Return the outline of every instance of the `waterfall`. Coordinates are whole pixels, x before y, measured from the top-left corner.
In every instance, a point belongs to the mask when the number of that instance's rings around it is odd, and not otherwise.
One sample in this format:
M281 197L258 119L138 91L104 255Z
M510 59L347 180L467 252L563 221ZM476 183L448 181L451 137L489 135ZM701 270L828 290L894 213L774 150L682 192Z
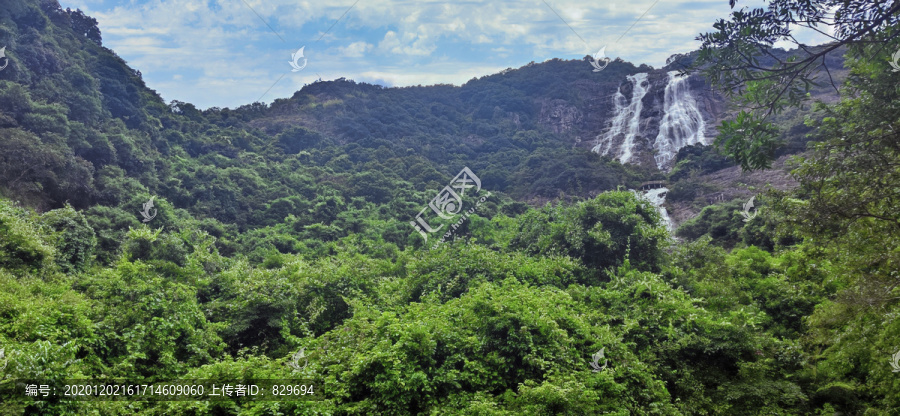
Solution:
M661 205L665 202L665 198L669 188L662 187L662 188L648 190L643 196L651 202L656 207L662 218L664 224L671 234L674 230L674 224L668 214L666 208Z
M613 140L615 136L624 132L624 128L628 114L625 110L627 107L626 97L621 92L620 86L613 97L613 101L615 108L615 115L612 121L612 125L610 129L606 134L599 138L599 143L591 151L607 156L612 149Z
M706 144L706 139L704 135L705 123L694 99L690 93L687 81L687 76L681 77L677 75L679 71L669 71L668 76L668 82L665 88L664 97L664 115L660 122L659 133L655 142L656 153L655 158L657 165L660 169L665 169L674 158L678 150L686 146L699 143Z
M605 155L611 153L616 138L620 135L624 135L624 139L617 152L617 158L622 163L629 162L633 154L634 140L639 131L640 121L640 115L642 108L642 100L650 88L647 82L648 73L640 73L626 77L633 85L631 101L626 103L626 98L621 92L621 86L613 97L613 103L615 107L615 114L610 128L606 133L598 137L598 143L591 151Z

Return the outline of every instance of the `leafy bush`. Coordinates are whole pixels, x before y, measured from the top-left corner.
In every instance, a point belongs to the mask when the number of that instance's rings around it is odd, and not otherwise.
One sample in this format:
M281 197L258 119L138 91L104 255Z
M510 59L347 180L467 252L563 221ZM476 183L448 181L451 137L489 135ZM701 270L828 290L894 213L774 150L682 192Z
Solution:
M697 239L705 235L710 236L716 243L726 247L734 247L740 240L739 231L744 225L743 218L738 214L743 208L741 201L735 200L730 202L708 206L702 209L699 215L681 224L676 231L676 236L692 239Z
M49 268L57 254L55 248L48 242L48 238L36 224L34 220L29 220L25 210L15 207L8 201L0 199L0 267L11 269L20 269L36 271Z
M95 248L97 244L97 239L94 231L87 222L85 216L68 205L64 208L50 211L41 216L41 222L56 232L55 241L57 252L56 260L62 271L66 273L85 270L92 262Z
M611 269L622 265L627 257L637 267L643 270L660 270L662 253L667 237L666 229L661 225L658 211L648 201L640 199L630 192L617 191L602 194L591 200L579 203L571 207L557 206L545 206L542 210L528 212L520 217L518 234L511 241L510 248L523 250L531 254L554 255L565 255L579 260L585 265L598 271Z

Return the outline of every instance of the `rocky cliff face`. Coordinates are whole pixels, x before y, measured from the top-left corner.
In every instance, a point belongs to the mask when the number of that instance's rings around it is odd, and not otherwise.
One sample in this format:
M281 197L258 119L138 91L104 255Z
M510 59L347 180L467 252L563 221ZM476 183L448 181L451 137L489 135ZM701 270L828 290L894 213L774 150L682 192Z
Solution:
M727 117L729 111L725 97L714 91L705 79L698 75L678 77L673 63L657 70L643 64L637 67L617 59L606 70L574 83L578 99L569 101L557 99L540 101L541 115L538 120L542 127L554 132L568 135L576 146L609 156L623 163L630 163L667 170L672 168L675 156L680 148L698 143L711 144L717 135L717 126ZM831 53L826 63L829 69L829 75L839 85L846 75L842 62L843 49ZM818 100L833 102L838 98L828 83L812 88L811 93ZM772 48L770 52L784 59L795 52ZM675 61L692 60L692 54L672 56ZM586 57L583 66L590 66Z
M582 112L576 107L561 99L540 100L539 123L553 132L558 134L570 131L582 124L583 120Z
M682 147L696 143L710 144L716 135L716 126L725 116L725 98L713 91L701 76L678 77L669 67L645 72L639 72L623 77L618 84L584 82L579 86L583 96L588 97L580 108L563 100L549 100L542 102L539 121L544 127L556 133L571 133L577 145L614 158L621 162L653 166L663 170L671 168L676 152Z

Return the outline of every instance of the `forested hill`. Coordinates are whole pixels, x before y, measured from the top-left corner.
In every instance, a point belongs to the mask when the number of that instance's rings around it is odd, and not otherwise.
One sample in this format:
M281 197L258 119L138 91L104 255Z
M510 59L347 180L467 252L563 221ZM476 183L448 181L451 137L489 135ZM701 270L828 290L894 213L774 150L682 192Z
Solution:
M382 219L414 216L419 201L429 199L424 191L434 190L465 165L477 172L486 188L527 200L546 200L564 195L590 195L622 185L632 186L646 176L584 151L572 151L570 140L540 127L521 91L489 82L473 82L462 88L434 87L387 89L343 80L310 84L290 99L278 100L270 109L258 103L235 109L196 110L191 104L175 102L170 106L144 84L140 74L103 46L95 21L79 12L61 10L55 2L16 2L0 10L3 26L0 41L6 43L10 66L0 73L0 123L5 139L0 145L0 172L4 195L43 211L69 204L78 209L112 209L116 217L134 217L132 208L152 195L199 218L226 223L242 230L278 223L291 213L304 223L331 223L317 204L336 204L337 213L344 210L355 196L364 204L389 203L392 208L381 214ZM558 70L573 65L554 60L528 81L551 96L572 81ZM630 64L614 63L604 77L635 70ZM405 241L406 231L381 230L381 234ZM505 117L515 109L521 116Z
M896 200L899 75L889 70L885 47L865 53L843 47L831 52L854 57L822 56L828 75L849 86L840 96L823 85L811 91L833 104L814 108L777 102L776 129L742 114L720 126L729 133L722 149L701 145L680 146L669 171L657 169L650 144L660 130L673 69L710 57L710 49L673 58L669 67L656 69L615 60L599 74L585 60L551 60L449 86L386 88L343 80L314 83L272 104L201 110L187 102L165 102L115 52L103 47L96 20L50 0L0 1L0 43L8 63L0 73L0 414L201 415L263 414L356 415L454 414L677 415L898 414L900 391L892 365L897 365L898 313ZM74 378L142 384L201 379L236 384L251 380L291 380L315 385L315 400L78 401L25 395L17 382L57 385ZM635 165L589 151L592 140L607 130L617 94L632 96L637 88L645 92L632 115L640 124ZM673 240L656 205L628 190L656 180L670 182L669 200L700 214L684 223ZM741 111L710 90L709 72L683 79L711 127ZM769 187L788 176L782 168L743 175L733 161L759 166L801 151L788 186ZM416 216L425 211L435 231L426 241ZM457 174L464 175L459 200L445 198ZM756 99L766 98L774 80L752 84ZM763 49L779 60L789 52ZM751 27L731 36L754 36Z
M654 84L669 70L690 62L694 55L678 56L669 67L656 70L617 60L597 75L586 61L552 60L472 80L461 87L443 86L388 88L343 80L315 83L269 106L257 103L231 109L199 110L187 102L166 103L142 82L140 71L131 68L104 46L95 20L78 11L61 10L55 1L15 2L0 10L3 26L0 36L12 64L0 74L0 128L7 129L0 159L0 177L5 195L43 211L69 204L80 210L98 205L132 207L136 200L154 194L197 217L214 219L246 229L282 220L285 209L303 214L309 207L279 202L282 211L274 212L270 204L303 192L304 186L292 186L286 172L304 176L344 197L360 197L375 203L404 198L404 192L433 190L465 165L476 171L486 187L521 201L539 203L564 196L588 197L621 186L632 188L642 181L663 178L653 167L626 166L588 152L599 134L608 129L615 107L611 96L635 73L650 72ZM691 77L710 132L726 112L721 98L698 78ZM647 96L642 124L659 124L663 85ZM839 60L830 63L838 81L843 78ZM191 179L201 171L204 178L196 187ZM788 135L801 144L793 149L802 149L802 134ZM719 169L730 165L721 162L705 167ZM642 141L634 151L650 152ZM681 173L697 166L688 160ZM410 214L401 208L395 212L400 218ZM186 195L184 183L194 188Z
M154 195L163 213L180 208L219 238L224 252L255 250L235 241L236 234L273 225L301 230L318 241L340 237L362 228L402 247L409 243L422 244L407 223L436 189L466 165L479 175L485 188L519 200L540 202L568 195L588 196L623 185L633 187L650 174L571 147L571 139L540 127L532 102L521 90L532 89L553 98L566 91L583 66L556 60L535 66L514 88L486 80L474 81L461 88L448 86L390 89L343 80L315 83L270 107L255 103L235 109L198 110L188 103L166 103L142 82L140 72L128 67L114 52L102 46L96 21L78 11L61 10L54 1L17 3L2 10L3 32L0 36L11 62L0 75L0 125L4 139L0 145L0 177L3 195L42 212L68 205L85 212L101 239L103 251L115 252L124 229L138 225L135 208ZM636 70L632 65L616 61L603 75L611 79ZM502 209L509 213L521 212L525 205L503 198Z

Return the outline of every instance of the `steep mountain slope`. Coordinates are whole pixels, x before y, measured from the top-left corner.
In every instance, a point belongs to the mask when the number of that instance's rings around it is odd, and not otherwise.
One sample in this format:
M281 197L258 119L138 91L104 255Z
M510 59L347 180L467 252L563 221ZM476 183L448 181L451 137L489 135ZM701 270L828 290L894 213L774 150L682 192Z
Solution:
M391 90L344 80L314 84L271 106L252 104L240 108L199 111L189 103L167 103L143 83L140 72L128 67L113 51L103 47L95 21L78 11L62 10L54 0L6 3L0 10L0 42L7 45L8 67L0 72L0 194L43 212L69 205L86 212L89 223L99 235L100 259L114 259L127 227L140 225L139 207L154 194L162 215L190 218L218 239L217 245L224 253L245 252L260 258L266 253L317 250L326 242L360 231L400 246L423 243L407 223L436 190L465 165L477 172L487 189L524 200L547 200L566 195L588 195L639 181L643 174L585 151L573 151L563 138L538 127L533 118L507 119L494 110L499 105L516 111L523 102L514 89L486 82L463 88L442 86ZM525 206L502 195L486 212L520 213ZM544 91L560 91L562 80L534 77ZM253 229L270 239L263 243L246 233Z
M479 143L501 140L516 132L535 130L553 133L566 143L604 155L618 161L667 171L673 168L678 150L687 145L712 143L719 123L733 112L722 95L713 91L700 76L680 76L679 71L694 59L693 54L673 56L666 68L656 69L616 60L600 73L593 73L586 61L553 60L474 79L460 87L442 86L388 89L356 83L350 88L318 83L305 87L289 99L277 100L270 109L253 113L251 124L267 131L277 131L287 125L298 125L332 135L348 142L374 136L393 141L416 135L444 136L448 140L464 135L464 142ZM831 53L827 63L833 83L838 86L846 75L840 56L844 51L839 49ZM838 95L828 82L811 90L816 99L832 103ZM782 118L787 130L798 125L796 120ZM773 50L775 56L787 57L791 51Z
M0 81L0 414L192 415L285 414L306 415L465 414L888 415L900 407L896 371L898 360L897 230L889 198L883 198L897 172L896 130L897 77L880 56L849 61L863 82L876 81L831 111L833 127L815 131L840 148L845 137L877 144L856 157L856 146L834 156L856 158L850 164L823 164L852 174L824 178L868 183L825 189L834 197L863 196L884 221L858 221L813 199L821 188L802 183L800 192L759 196L760 214L746 223L739 210L763 186L794 187L781 168L746 175L708 145L718 119L729 111L698 77L677 78L671 73L683 56L662 70L615 61L599 74L585 61L553 60L476 79L461 86L385 88L343 80L316 83L272 104L200 111L188 102L166 103L102 42L93 20L50 1L0 1L0 38L10 59ZM315 388L314 400L256 400L243 396L166 400L77 400L26 394L22 381L57 387L71 379L167 385L176 380L204 380L207 390L262 380L293 380ZM425 246L412 218L436 203L447 214L460 202L468 211L428 221L455 232L453 241ZM700 213L681 227L682 242L673 243L656 206L665 190L654 188L651 202L628 191L651 179L653 187L668 183L669 211L676 220ZM805 108L786 112L779 121L788 145L777 165L806 144ZM485 199L473 200L474 175L447 184L465 166L478 175ZM869 155L886 156L888 176L869 169ZM816 221L844 240L803 230Z
M290 228L304 230L316 224L335 226L334 235L345 235L360 226L338 221L340 211L379 212L381 223L370 230L402 246L410 242L404 225L417 211L416 206L465 165L476 171L486 188L534 205L568 196L589 197L620 186L633 188L645 180L664 179L659 166L680 177L697 166L676 156L684 145L707 143L715 136L715 124L728 114L720 96L710 91L700 77L679 78L673 71L692 57L676 55L669 66L660 70L616 60L600 73L593 73L588 61L564 61L556 59L475 79L459 87L445 86L386 88L343 80L314 83L268 106L257 103L231 109L199 110L189 103L166 103L142 82L140 74L103 46L96 21L78 11L63 10L53 1L11 3L0 10L0 42L6 45L10 63L0 79L0 193L43 211L69 204L79 209L114 210L116 221L93 224L109 231L108 245L114 246L115 229L138 219L133 210L152 195L199 220L210 221L210 230L222 235L224 229L247 230L281 224L291 214ZM325 216L316 206L332 204L334 212ZM388 211L375 208L384 202L392 206ZM711 150L700 148L700 160Z

